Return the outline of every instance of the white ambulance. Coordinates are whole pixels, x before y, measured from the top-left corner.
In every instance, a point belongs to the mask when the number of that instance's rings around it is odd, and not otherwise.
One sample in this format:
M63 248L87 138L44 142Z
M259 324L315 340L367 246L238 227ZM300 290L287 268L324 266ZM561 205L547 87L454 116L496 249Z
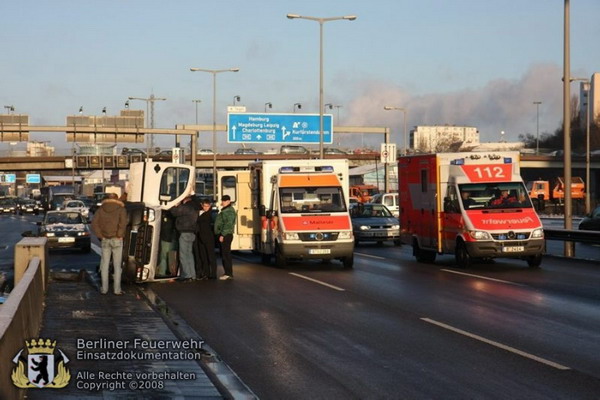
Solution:
M249 170L237 171L219 171L218 176L219 195L230 195L237 213L237 221L232 250L252 250L262 255L265 264L274 256L277 267L284 267L289 259L307 259L340 260L345 268L353 268L353 259L354 241L349 212L349 200L348 160L266 160L250 164Z

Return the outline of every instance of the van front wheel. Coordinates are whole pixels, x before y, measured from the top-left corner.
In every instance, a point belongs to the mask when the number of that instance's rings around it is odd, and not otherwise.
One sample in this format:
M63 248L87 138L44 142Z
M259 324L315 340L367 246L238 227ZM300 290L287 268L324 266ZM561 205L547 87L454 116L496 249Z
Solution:
M541 264L542 260L542 256L541 254L537 254L537 255L527 257L526 260L530 268L539 268Z
M281 246L277 245L275 251L275 263L278 268L285 268L287 264L287 261L284 255L281 250Z
M469 268L472 264L472 258L468 252L467 248L464 242L460 241L456 245L455 256L456 262L460 268Z

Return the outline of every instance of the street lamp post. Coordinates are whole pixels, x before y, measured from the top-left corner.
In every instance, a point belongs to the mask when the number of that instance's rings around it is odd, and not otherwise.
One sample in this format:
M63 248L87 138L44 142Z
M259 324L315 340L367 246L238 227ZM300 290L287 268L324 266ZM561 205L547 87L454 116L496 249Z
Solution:
M570 81L581 81L585 85L584 87L587 94L586 97L586 161L586 184L585 213L588 214L591 212L590 185L590 118L589 116L591 111L590 104L590 80L586 78L571 78Z
M390 111L391 110L401 111L403 112L404 126L404 148L403 152L405 156L408 152L407 139L407 108L388 106L384 106L384 110Z
M217 151L216 146L216 77L218 73L227 72L237 72L241 69L237 68L221 69L217 70L213 69L191 68L190 67L190 71L195 72L204 72L211 73L213 77L213 125L212 140L213 162L213 198L216 200L217 179L216 172L216 155Z
M572 182L571 141L571 129L570 120L571 116L570 103L570 11L570 0L564 0L563 49L563 124L564 140L563 144L564 156L564 172L563 170L565 188L564 195L564 228L568 230L572 230L572 199L571 186ZM564 257L574 257L574 242L568 241L564 241Z
M352 21L358 18L354 15L341 16L337 17L321 18L309 16L303 16L296 14L287 14L287 18L292 19L304 19L318 22L320 27L320 62L319 95L320 132L320 138L319 142L320 158L323 159L324 155L323 143L324 139L323 114L324 97L323 78L323 29L324 23L337 20L347 20Z
M199 99L195 99L191 101L195 103L195 124L198 125L198 104L202 102L203 101Z
M537 112L536 125L536 155L540 154L539 153L539 106L543 103L540 101L534 101L533 104L536 105Z
M128 97L129 100L138 100L146 102L146 119L150 118L150 122L149 127L154 129L154 101L164 101L168 99L164 98L159 98L154 96L152 93L149 98L133 97ZM151 156L150 155L150 149L154 148L154 143L153 134L151 134L147 145L148 147L147 157ZM148 113L148 109L150 106L150 113Z

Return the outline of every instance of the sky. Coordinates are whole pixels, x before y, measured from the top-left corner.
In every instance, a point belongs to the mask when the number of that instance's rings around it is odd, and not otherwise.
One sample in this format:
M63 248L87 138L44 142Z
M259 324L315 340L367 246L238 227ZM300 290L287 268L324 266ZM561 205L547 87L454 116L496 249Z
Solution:
M562 93L564 0L370 0L225 0L83 0L22 0L0 2L0 106L13 105L16 113L28 113L31 125L65 125L66 116L76 114L82 105L86 115L100 115L104 106L108 115L118 115L128 97L148 98L151 94L168 100L155 102L155 127L166 128L195 123L197 98L199 124L212 124L212 73L190 72L190 67L209 69L241 68L239 72L217 74L217 123L225 123L227 107L237 95L249 112L263 112L267 101L273 104L272 112L292 113L294 103L302 103L302 112L319 113L319 24L314 21L285 18L288 13L317 17L357 16L356 21L332 21L324 24L324 102L340 106L332 111L335 125L391 127L392 142L403 143L404 112L382 110L385 105L406 108L408 129L416 125L459 125L478 127L483 142L498 141L503 130L506 141L517 141L519 134L536 133L537 111L533 101L542 101L539 110L540 133L553 132L562 122ZM600 69L599 0L574 0L570 2L571 76L588 78ZM384 138L368 135L334 137L335 146L350 148L363 145L378 148ZM64 134L32 133L31 140L49 140L58 148L68 148ZM212 147L212 138L209 132L200 136L200 147ZM224 132L219 134L219 149L236 148L240 145L226 145ZM173 138L156 138L158 146L171 147ZM130 109L147 109L144 101L132 101ZM580 93L577 82L570 87L573 95Z

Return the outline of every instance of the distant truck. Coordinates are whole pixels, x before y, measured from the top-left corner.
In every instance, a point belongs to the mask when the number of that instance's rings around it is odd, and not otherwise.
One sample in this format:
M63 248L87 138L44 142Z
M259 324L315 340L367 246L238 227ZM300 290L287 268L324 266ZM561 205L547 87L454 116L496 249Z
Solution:
M42 187L40 190L41 192L42 202L45 210L59 210L65 200L73 199L76 195L78 187L75 187L71 185L59 185L55 186Z
M527 183L527 189L531 198L540 201L550 201L554 203L560 203L564 202L565 192L565 185L563 177L559 177L551 181L541 180L531 181ZM571 195L572 199L585 199L585 183L581 177L572 177L571 182Z
M369 185L364 184L360 185L352 185L349 189L350 193L350 197L356 198L359 202L364 203L370 202L373 196L379 193L378 187L374 185Z

